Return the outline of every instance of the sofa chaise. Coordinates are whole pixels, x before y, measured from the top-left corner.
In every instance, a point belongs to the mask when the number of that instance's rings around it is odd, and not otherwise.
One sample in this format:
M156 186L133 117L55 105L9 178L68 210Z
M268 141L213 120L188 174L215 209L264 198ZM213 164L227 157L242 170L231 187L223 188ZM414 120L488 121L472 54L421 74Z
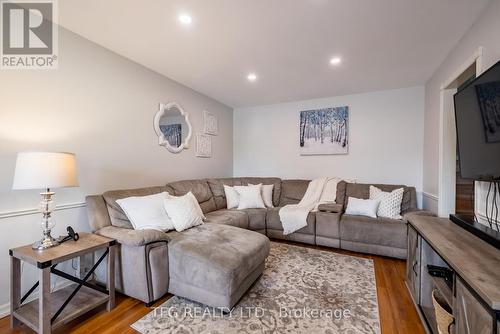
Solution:
M369 198L369 185L340 182L337 187L337 202L320 205L319 211L308 214L307 226L289 235L284 235L279 216L279 208L285 205L299 203L309 184L309 180L284 180L272 178L241 177L179 181L160 186L128 190L108 191L101 195L88 196L86 200L90 226L94 233L116 239L120 245L116 261L116 286L118 291L150 304L168 292L212 306L231 308L264 270L265 259L269 252L269 238L288 240L404 259L406 255L406 221L410 214L425 214L417 209L415 188L395 185L375 185L384 191L404 187L401 220L344 215L349 197ZM175 231L165 233L153 230L135 230L115 200L131 196L141 196L155 194L164 191L176 196L183 195L190 191L194 194L207 219L204 224L180 233ZM227 208L223 185L259 184L274 184L273 195L274 208L236 210ZM105 271L96 271L97 281L106 282Z

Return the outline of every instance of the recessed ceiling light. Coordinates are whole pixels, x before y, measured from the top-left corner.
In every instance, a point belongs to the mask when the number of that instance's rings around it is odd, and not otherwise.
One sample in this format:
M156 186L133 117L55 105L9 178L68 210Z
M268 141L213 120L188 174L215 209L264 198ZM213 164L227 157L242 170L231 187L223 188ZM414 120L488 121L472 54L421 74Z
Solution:
M339 57L334 57L330 59L330 64L333 65L337 65L341 63L341 58Z
M190 15L186 14L180 14L178 18L179 22L185 25L190 25L192 22L192 17Z
M252 82L256 81L257 79L257 75L254 73L250 73L247 75L247 79Z

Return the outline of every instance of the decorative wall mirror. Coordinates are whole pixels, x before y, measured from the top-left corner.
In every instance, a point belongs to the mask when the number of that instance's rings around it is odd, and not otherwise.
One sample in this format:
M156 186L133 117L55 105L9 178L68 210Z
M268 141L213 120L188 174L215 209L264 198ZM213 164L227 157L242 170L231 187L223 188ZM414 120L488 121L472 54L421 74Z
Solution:
M159 140L159 145L163 146L172 153L178 153L189 147L189 142L192 135L192 127L189 120L189 114L183 110L181 106L176 102L171 102L166 104L161 103L159 109L154 118L154 128Z

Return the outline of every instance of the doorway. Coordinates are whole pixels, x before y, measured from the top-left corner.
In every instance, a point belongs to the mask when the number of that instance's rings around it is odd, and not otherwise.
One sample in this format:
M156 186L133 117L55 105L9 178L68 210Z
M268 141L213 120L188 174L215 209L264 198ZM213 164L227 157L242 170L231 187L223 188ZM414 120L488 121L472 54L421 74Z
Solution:
M460 178L458 164L457 145L453 96L461 86L462 87L481 73L482 59L482 48L478 48L472 57L466 62L441 86L440 99L440 121L439 166L438 213L439 217L447 217L451 214L459 213L468 214L474 214L474 199L475 187L473 181L464 180Z

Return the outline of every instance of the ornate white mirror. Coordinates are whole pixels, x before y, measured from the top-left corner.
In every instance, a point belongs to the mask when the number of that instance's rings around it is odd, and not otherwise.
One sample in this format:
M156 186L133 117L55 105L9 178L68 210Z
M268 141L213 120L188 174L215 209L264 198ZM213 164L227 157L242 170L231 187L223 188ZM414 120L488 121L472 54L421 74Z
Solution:
M176 101L165 104L161 103L159 109L154 118L154 125L155 131L159 139L159 145L163 146L171 152L174 153L178 153L189 147L189 142L192 135L192 128L189 120L189 116Z

